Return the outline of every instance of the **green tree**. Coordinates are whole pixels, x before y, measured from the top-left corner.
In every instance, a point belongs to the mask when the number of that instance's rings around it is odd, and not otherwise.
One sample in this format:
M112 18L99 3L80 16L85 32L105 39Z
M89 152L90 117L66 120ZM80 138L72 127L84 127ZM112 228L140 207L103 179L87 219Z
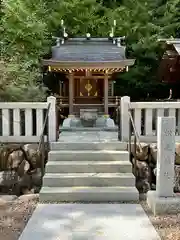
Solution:
M106 9L101 2L99 3L95 0L63 0L59 1L55 1L54 3L51 3L51 13L48 20L49 31L55 34L59 34L61 27L61 20L63 19L68 32L72 36L80 36L84 35L89 32L92 36L96 36L100 35L101 36L105 34L109 25L108 20L105 14L106 13ZM109 29L110 31L110 26Z
M41 87L39 83L41 80L39 64L40 58L47 50L48 33L46 29L46 24L43 20L43 10L45 10L40 2L35 6L35 2L32 1L33 4L27 1L17 0L19 1L5 0L2 6L1 31L0 39L1 45L0 79L0 84L1 88L0 93L0 101L17 101L28 100L35 101L45 99L45 88Z
M45 90L41 85L42 80L41 65L41 60L45 54L50 53L50 48L52 44L52 36L61 36L61 20L63 19L69 36L82 36L89 32L94 36L108 36L115 18L117 21L115 36L126 36L127 56L136 59L135 65L127 73L121 74L117 77L117 95L128 94L138 98L137 94L146 96L148 92L154 92L163 87L157 79L157 71L163 51L157 40L160 37L178 37L180 34L179 14L180 0L158 0L154 1L150 0L110 0L106 1L100 0L21 0L4 0L2 6L0 24L1 59L0 72L1 81L0 86L0 100L22 100L22 91L29 91L25 98L36 100L35 95L39 99L40 96L45 97ZM33 94L36 88L38 94Z
M133 0L127 0L123 2L123 5L118 8L114 11L114 15L118 17L119 15L117 30L116 30L118 35L123 35L127 36L126 45L127 43L127 53L130 58L135 58L136 60L135 64L128 72L123 74L119 74L117 81L116 89L118 94L122 95L126 94L131 96L136 99L141 98L146 98L147 95L154 96L165 97L167 93L161 89L166 89L166 84L161 84L157 78L158 69L162 56L164 50L160 45L157 40L164 34L166 37L170 37L174 30L168 31L167 27L169 22L170 15L168 12L166 17L163 16L167 10L167 2L162 5L159 1L151 2L153 1Z

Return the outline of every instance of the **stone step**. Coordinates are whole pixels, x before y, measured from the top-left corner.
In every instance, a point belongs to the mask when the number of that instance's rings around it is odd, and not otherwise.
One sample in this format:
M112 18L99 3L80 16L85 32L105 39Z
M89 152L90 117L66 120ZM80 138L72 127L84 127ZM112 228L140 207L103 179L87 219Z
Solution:
M61 188L57 187L42 187L41 191L40 192L40 201L43 202L75 202L119 202L126 201L124 202L134 201L138 201L139 199L139 195L138 190L134 187L65 187Z
M128 161L129 159L129 155L128 151L123 151L105 150L92 151L88 150L84 151L85 150L79 151L71 151L65 150L67 151L50 151L48 157L49 161L85 161L112 161L110 160L119 161Z
M127 150L127 143L120 142L116 141L118 142L52 142L51 145L51 150L87 150L123 150Z
M123 173L132 173L132 164L128 161L49 161L46 165L46 173L90 173L94 172L97 173L114 173L118 172Z
M91 186L97 187L106 186L120 186L131 187L135 186L135 178L133 174L131 173L70 173L66 174L58 173L46 173L43 179L43 186L52 187L70 187L75 186L73 187L80 186Z
M60 131L65 132L85 132L83 131L92 132L105 131L112 132L116 132L118 131L118 127L116 126L114 127L69 127L71 128L65 127L60 127Z

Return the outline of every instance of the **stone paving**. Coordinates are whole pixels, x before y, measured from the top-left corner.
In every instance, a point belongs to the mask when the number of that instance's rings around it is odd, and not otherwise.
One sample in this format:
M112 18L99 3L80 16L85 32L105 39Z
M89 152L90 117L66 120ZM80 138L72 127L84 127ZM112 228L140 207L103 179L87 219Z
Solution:
M95 240L161 240L151 223L149 219L142 208L140 204L48 204L39 204L21 236L20 236L19 240Z
M60 135L59 141L62 142L113 142L111 141L116 142L118 141L118 134L117 132L103 131L91 132L87 131L79 131L77 132L62 132Z

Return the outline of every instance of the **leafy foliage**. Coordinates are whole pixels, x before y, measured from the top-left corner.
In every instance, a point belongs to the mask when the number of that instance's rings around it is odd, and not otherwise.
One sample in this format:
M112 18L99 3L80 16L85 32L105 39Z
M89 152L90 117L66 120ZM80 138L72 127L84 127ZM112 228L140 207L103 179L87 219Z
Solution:
M102 0L3 0L1 4L0 33L1 52L0 73L0 101L23 101L27 100L35 101L44 99L46 94L46 90L42 85L41 60L43 56L49 53L52 41L52 36L59 36L61 31L61 19L64 19L67 30L70 36L81 36L88 32L93 36L108 36L114 19L117 19L116 36L126 36L127 53L128 57L137 59L135 65L127 73L121 74L117 77L117 82L116 87L117 95L123 95L128 94L138 99L138 94L146 96L148 92L153 95L158 89L162 89L163 85L157 81L157 70L163 51L156 40L160 37L180 37L180 0L111 0L104 1Z
M43 10L45 13L45 10L38 0L36 6L34 0L31 5L28 1L21 1L5 0L2 5L1 32L0 38L1 42L1 51L0 74L0 101L36 101L44 99L45 95L45 89L39 86L38 81L41 80L39 68L39 63L40 57L47 51L48 41L48 33L43 18Z
M161 37L176 37L177 30L179 25L176 11L179 0L175 1L159 1L126 0L123 7L121 6L116 10L121 18L122 25L118 25L122 27L118 33L119 34L124 30L123 34L127 36L127 48L129 56L135 58L136 60L135 66L131 68L129 72L124 74L119 75L119 78L117 82L116 90L118 95L123 95L127 94L136 99L145 98L149 95L154 97L163 98L168 96L169 86L165 84L160 83L157 77L157 73L161 58L162 58L163 50L157 40Z
M6 61L1 60L0 63L0 101L43 101L45 96L45 91L46 91L45 87L40 84L36 83L38 78L40 79L40 75L38 71L39 70L35 68L30 70L26 67L26 63L17 64L15 59L12 59L14 60L8 62Z

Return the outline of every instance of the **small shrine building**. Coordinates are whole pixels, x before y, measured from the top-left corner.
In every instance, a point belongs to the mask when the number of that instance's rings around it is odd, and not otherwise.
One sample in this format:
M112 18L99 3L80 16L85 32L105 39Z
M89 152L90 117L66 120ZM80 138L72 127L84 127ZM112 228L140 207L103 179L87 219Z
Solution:
M159 39L159 43L160 41L162 45L163 43L164 53L162 59L159 66L158 76L159 80L165 83L167 83L172 90L174 99L175 98L180 98L179 88L180 86L180 39L176 39L170 38L172 39Z
M135 59L126 59L125 46L123 45L124 37L114 37L112 33L108 38L91 38L89 32L86 37L76 38L69 38L65 30L63 38L56 38L56 45L52 47L52 54L50 59L43 59L43 66L47 67L49 72L59 72L63 73L65 77L63 81L59 80L59 92L58 101L61 108L68 108L69 117L74 116L79 117L82 109L88 109L92 111L95 110L102 115L108 116L110 107L116 108L119 103L120 97L114 95L114 82L113 75L120 72L127 71L129 66L133 66Z

